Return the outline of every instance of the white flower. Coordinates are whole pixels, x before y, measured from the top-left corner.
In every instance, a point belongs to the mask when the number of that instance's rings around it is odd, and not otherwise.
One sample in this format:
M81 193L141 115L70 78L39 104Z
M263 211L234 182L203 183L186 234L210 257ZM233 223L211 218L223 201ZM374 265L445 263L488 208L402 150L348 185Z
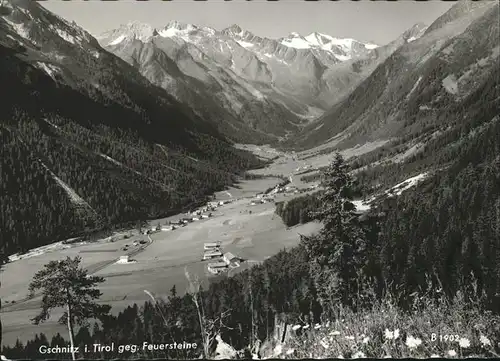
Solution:
M294 353L296 351L293 349L288 349L286 352L287 355L290 355Z
M294 325L292 328L292 330L296 331L297 330L301 328L303 326L299 325Z
M314 328L317 329L321 328L322 326L320 324L316 324Z
M309 327L309 325L305 325L301 328L306 329L310 328Z
M453 357L457 355L456 351L454 350L450 350L446 353L449 354L447 355Z
M400 334L399 329L395 329L393 333L394 337L394 339L397 339L398 338Z
M432 358L440 358L442 357L436 354L433 354L429 357Z
M365 337L364 339L363 337L362 343L365 344L369 342L370 338L369 337Z
M386 328L384 332L384 337L389 340L394 339L394 332L393 332Z
M327 329L330 325L330 321L328 320L325 326Z
M489 339L483 335L480 336L480 341L482 345L486 347L487 346L491 346L491 343Z
M462 348L468 348L470 345L470 341L468 339L464 338L460 338L459 342L459 346Z
M329 346L325 341L321 340L320 343L326 350L327 348L328 350Z
M422 342L419 338L415 338L410 335L408 335L406 341L406 345L410 348L415 348L419 346Z
M357 358L366 358L366 355L361 351L360 351L356 352L356 353L352 355L352 358L356 359Z
M345 339L349 340L353 340L356 338L353 336L346 336Z
M330 332L330 335L335 336L336 336L340 335L340 331L335 330L335 331Z

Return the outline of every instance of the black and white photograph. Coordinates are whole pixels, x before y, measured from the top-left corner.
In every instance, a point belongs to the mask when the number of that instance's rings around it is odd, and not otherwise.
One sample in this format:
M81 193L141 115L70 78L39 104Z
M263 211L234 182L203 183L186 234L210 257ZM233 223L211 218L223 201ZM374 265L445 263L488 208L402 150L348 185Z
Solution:
M500 6L497 0L422 1L182 0L118 1L0 0L0 360L175 359L351 359L500 358Z

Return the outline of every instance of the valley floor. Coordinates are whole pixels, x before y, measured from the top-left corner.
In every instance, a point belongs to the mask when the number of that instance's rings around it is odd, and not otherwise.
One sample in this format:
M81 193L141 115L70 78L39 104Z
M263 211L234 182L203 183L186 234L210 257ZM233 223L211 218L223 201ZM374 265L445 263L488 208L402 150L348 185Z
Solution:
M58 332L65 335L65 327L57 324L60 313L55 312L49 321L38 326L32 325L29 320L38 313L40 298L26 300L28 285L34 274L50 261L78 255L82 257L82 265L91 273L104 277L106 281L101 288L103 294L101 301L112 306L112 312L117 313L133 303L141 304L149 299L143 290L148 290L158 298L166 297L174 284L180 294L187 289L186 270L206 284L211 278L207 271L207 261L201 261L204 242L222 241L222 252L230 252L246 260L240 269L235 269L232 274L264 260L285 248L291 248L299 243L299 234L309 234L319 229L319 224L311 223L287 229L280 217L274 214L275 203L251 205L250 201L257 194L281 182L277 177L245 181L225 191L215 194L215 200L231 199L232 202L216 209L211 218L199 220L173 231L153 233L151 239L135 230L120 233L97 242L66 245L59 243L36 252L32 252L30 257L21 258L6 265L2 273L2 285L0 292L2 303L3 345L13 345L18 337L22 342L33 338L35 334L42 332L49 337ZM117 264L116 259L128 253L135 263ZM178 215L170 218L151 221L152 226L181 218L187 215ZM278 194L276 201L289 198Z

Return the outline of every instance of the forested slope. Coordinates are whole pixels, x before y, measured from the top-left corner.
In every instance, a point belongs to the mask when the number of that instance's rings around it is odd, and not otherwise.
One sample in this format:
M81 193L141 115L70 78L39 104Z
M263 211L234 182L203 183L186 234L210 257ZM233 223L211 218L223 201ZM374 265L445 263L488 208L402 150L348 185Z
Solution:
M168 214L192 203L202 201L206 195L234 181L237 175L249 167L257 166L261 163L248 153L234 149L213 127L176 102L162 90L151 85L137 73L118 74L112 64L136 71L111 54L102 53L102 58L108 58L108 63L99 63L97 79L106 88L90 87L86 77L72 84L72 77L77 78L77 68L66 68L59 63L59 71L48 72L39 62L45 55L27 42L23 45L13 40L15 35L0 22L0 33L8 33L0 41L0 70L2 107L0 117L0 181L1 211L0 242L3 254L11 254L88 231L111 227L133 221Z

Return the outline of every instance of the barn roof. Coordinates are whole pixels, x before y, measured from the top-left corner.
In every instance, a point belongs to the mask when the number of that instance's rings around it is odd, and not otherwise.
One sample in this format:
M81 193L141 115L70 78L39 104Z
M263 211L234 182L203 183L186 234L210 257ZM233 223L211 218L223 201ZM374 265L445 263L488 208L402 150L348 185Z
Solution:
M239 258L237 257L233 254L229 252L228 252L224 254L224 257L230 260L235 258Z
M226 268L227 266L227 264L223 262L215 262L217 263L212 263L208 264L208 267L211 268Z

